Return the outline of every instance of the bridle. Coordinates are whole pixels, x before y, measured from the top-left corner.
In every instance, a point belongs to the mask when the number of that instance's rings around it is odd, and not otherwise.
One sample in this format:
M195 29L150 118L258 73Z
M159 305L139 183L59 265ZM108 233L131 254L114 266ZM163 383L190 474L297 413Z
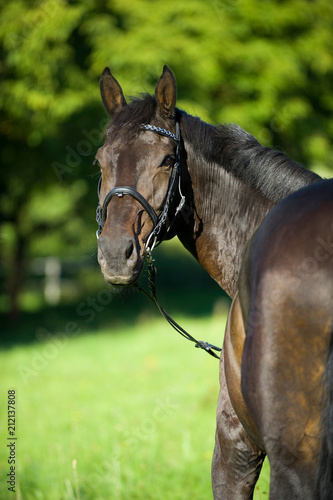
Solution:
M171 204L178 186L180 197L180 202L176 209L173 220L165 232L169 231L176 217L183 207L185 202L185 198L181 191L180 156L180 151L181 143L179 122L177 120L176 125L176 135L166 129L147 124L143 124L139 127L143 130L151 131L163 136L171 138L176 142L175 160L170 178L167 192L162 213L158 216L153 208L145 198L137 191L133 188L128 186L118 186L110 190L105 197L102 208L98 202L96 213L96 220L98 224L98 229L96 233L97 238L99 238L105 223L107 215L107 209L111 199L115 196L122 197L127 194L140 203L149 216L153 223L153 229L146 242L146 254L151 253L156 244L159 235L167 220ZM101 177L98 186L98 197L100 193Z
M146 241L145 256L148 264L149 274L149 287L150 295L142 288L137 284L134 285L137 289L149 298L158 308L164 317L177 332L189 340L195 343L195 347L201 348L214 357L219 359L219 356L213 350L221 351L221 348L204 341L198 341L178 324L172 318L158 302L156 292L155 277L156 269L153 263L152 253L162 229L165 224L169 214L170 205L176 192L177 185L180 197L180 201L176 209L173 219L165 231L165 235L170 230L178 214L182 209L185 202L185 198L182 193L181 187L180 152L181 144L180 129L179 122L176 120L176 135L166 129L147 124L142 124L140 128L143 130L151 131L163 136L171 138L176 142L175 160L169 182L168 189L161 214L158 216L155 211L146 199L137 191L133 188L128 186L118 186L110 190L105 197L102 208L98 202L96 213L96 220L98 224L98 228L96 235L98 239L103 229L106 220L108 204L114 196L122 197L127 194L140 203L143 208L148 214L153 223L153 229ZM98 197L100 193L101 177L98 184Z

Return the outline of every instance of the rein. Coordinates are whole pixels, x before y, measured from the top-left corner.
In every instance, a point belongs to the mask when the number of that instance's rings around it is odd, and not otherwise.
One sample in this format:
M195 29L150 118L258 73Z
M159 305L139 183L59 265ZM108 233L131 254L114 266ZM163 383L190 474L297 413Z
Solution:
M221 351L221 348L207 342L203 341L198 341L177 323L165 310L159 303L157 299L156 290L155 278L156 274L156 269L153 263L154 260L150 251L148 254L146 252L146 259L148 264L149 282L149 289L150 295L142 288L137 284L134 285L136 289L143 293L146 297L152 301L159 310L162 315L168 322L177 332L188 340L195 343L195 347L203 349L207 352L212 356L220 360L220 357L213 351Z
M160 135L172 138L176 143L176 150L175 161L170 179L167 193L163 209L159 217L149 203L139 192L132 188L127 186L117 186L107 193L102 206L98 203L96 214L96 220L98 224L98 229L96 235L98 239L103 229L106 220L108 204L114 196L122 197L126 195L132 196L135 200L139 202L151 219L153 223L153 229L146 242L145 257L148 264L149 284L149 294L136 283L134 287L142 293L153 302L163 316L174 329L181 335L187 339L195 343L195 347L203 349L218 360L219 356L213 351L221 351L221 348L204 341L198 341L179 325L165 310L158 302L156 292L156 285L155 281L156 273L156 269L153 263L152 252L156 244L161 243L163 239L156 241L167 219L170 205L174 197L178 183L178 188L180 196L180 202L176 209L174 217L166 231L166 235L171 228L178 214L182 209L185 202L185 198L181 191L180 156L180 149L181 143L179 122L177 120L176 125L176 135L165 129L148 124L141 125L141 129L154 132ZM101 176L98 185L98 197L100 193Z

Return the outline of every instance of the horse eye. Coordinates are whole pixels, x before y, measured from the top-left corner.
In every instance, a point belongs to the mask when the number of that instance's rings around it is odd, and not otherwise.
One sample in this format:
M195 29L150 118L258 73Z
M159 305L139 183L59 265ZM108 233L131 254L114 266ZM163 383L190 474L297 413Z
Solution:
M175 157L171 155L169 155L165 157L161 165L159 166L163 167L172 168L175 160Z
M96 157L93 163L94 167L96 164L97 166L101 171L101 166L97 158Z

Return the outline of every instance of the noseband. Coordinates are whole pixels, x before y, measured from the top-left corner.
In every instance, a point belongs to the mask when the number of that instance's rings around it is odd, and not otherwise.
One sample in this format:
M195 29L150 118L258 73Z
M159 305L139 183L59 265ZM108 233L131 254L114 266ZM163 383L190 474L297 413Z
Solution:
M155 245L159 234L167 219L170 205L175 193L178 184L179 191L181 198L180 202L176 210L175 217L184 205L185 199L181 192L180 185L180 129L178 121L176 123L176 135L165 129L147 124L141 125L140 129L151 131L163 136L171 138L176 142L176 148L175 161L170 179L167 193L163 209L159 217L153 208L145 198L137 191L133 188L128 186L117 186L108 192L104 200L102 208L98 202L96 213L96 220L98 224L98 229L96 233L98 239L106 221L108 204L114 196L122 197L125 195L129 195L140 203L149 216L153 223L153 230L147 239L146 248L146 252L151 252ZM98 185L98 197L100 192L101 178ZM171 226L169 226L168 231Z

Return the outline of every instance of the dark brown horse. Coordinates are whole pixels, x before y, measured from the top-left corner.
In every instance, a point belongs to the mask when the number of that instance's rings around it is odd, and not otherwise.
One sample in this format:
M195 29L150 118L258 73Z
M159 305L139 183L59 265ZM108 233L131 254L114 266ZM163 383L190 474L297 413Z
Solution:
M332 391L329 378L332 374L331 333L332 319L332 217L333 182L325 181L290 160L281 153L262 146L250 135L236 126L211 126L176 108L176 81L170 69L166 66L156 87L154 96L146 95L127 104L118 83L106 67L100 82L103 103L112 120L105 143L95 155L101 170L99 220L98 258L105 280L116 285L132 285L138 280L145 257L153 248L156 241L177 236L203 267L233 299L227 326L220 366L221 389L218 403L216 441L212 469L214 499L250 499L266 453L271 463L271 499L332 498Z

